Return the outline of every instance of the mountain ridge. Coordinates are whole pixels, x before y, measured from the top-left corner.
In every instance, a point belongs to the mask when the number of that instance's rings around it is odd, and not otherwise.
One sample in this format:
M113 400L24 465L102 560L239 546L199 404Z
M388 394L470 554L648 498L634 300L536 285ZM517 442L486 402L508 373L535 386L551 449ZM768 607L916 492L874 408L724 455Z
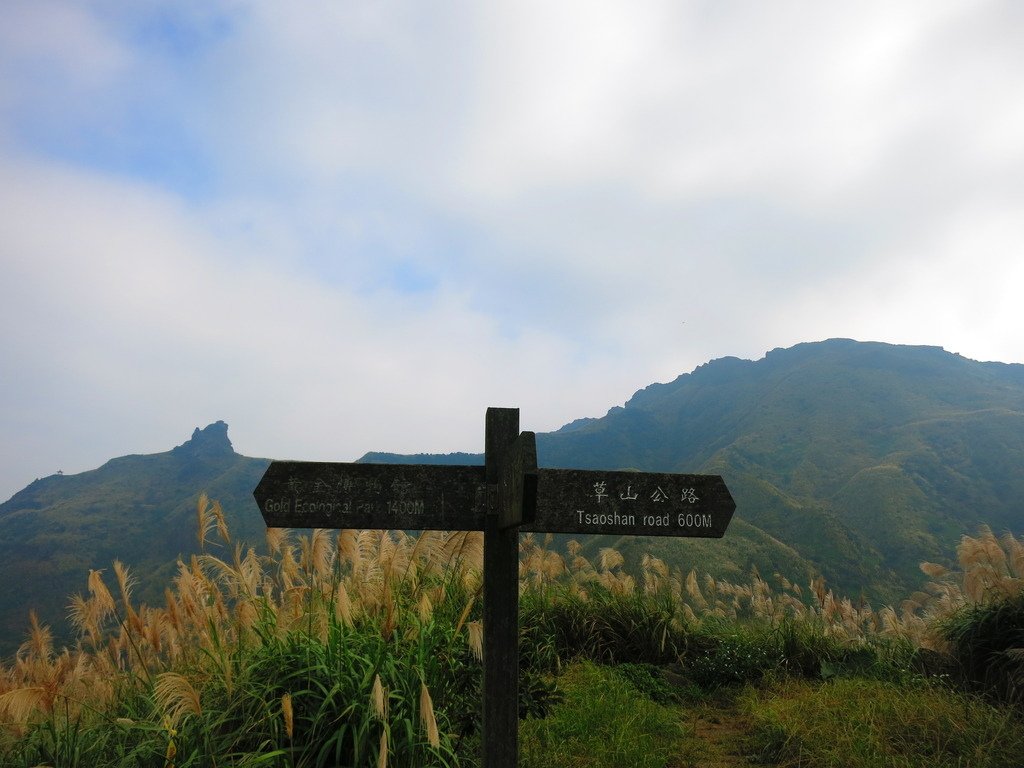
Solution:
M894 600L920 577L917 566L922 559L949 559L958 537L985 523L1009 529L1024 522L1024 478L1018 468L1024 464L1024 365L973 361L935 346L914 346L834 339L775 349L756 362L728 356L710 361L670 382L648 385L603 417L578 420L558 430L537 436L538 462L544 466L722 473L738 503L736 515L809 557L831 582L846 590L870 583L877 598ZM686 541L677 545L681 549L696 546Z
M864 594L877 602L894 602L920 584L919 560L949 561L958 538L982 523L1019 531L1024 513L1024 365L974 361L938 348L835 339L776 349L755 362L728 356L707 362L669 382L650 384L601 417L577 419L554 431L537 435L538 461L543 466L722 474L739 505L724 540L629 538L584 542L589 549L614 544L633 562L648 551L685 570L694 567L724 578L743 578L752 567L767 576L776 569L797 582L820 572L841 593ZM201 491L222 502L234 537L257 545L263 540L264 526L251 494L269 461L236 454L223 420L195 430L189 440L165 453L117 457L92 471L37 479L0 506L0 571L9 588L0 600L0 655L12 652L25 627L30 598L45 622L60 624L69 595L84 588L89 569L108 568L116 557L143 574L136 596L157 603L177 557L195 553L195 503ZM481 453L401 455L371 451L360 461L482 464Z

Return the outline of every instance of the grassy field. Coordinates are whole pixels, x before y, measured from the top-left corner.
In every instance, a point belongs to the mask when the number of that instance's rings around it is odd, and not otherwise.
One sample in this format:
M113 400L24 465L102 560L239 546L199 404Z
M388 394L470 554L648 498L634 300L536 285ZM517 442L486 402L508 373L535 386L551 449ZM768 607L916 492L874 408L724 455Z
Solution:
M900 684L862 677L837 678L826 682L787 678L674 701L656 701L613 667L580 662L571 666L562 679L566 698L543 719L528 719L521 730L522 765L534 768L561 766L620 766L624 768L720 768L744 766L803 766L928 768L961 766L1016 768L1024 754L1024 725L1020 713L926 681Z
M921 566L930 581L898 606L879 608L834 595L820 579L804 587L777 575L734 585L674 569L648 556L637 573L626 573L620 553L606 549L588 561L574 542L556 552L548 541L523 536L521 556L521 764L525 766L668 767L701 766L1020 766L1024 747L1024 548L1015 538L983 531L960 542L960 570ZM74 648L55 649L48 629L34 621L16 658L0 670L0 766L122 766L166 768L192 766L475 766L479 755L481 678L481 539L478 533L315 532L297 537L283 530L268 531L268 557L232 541L219 506L203 497L196 515L203 554L180 564L161 607L140 605L132 599L134 578L122 563L88 575L85 593L70 598L69 613L80 637Z

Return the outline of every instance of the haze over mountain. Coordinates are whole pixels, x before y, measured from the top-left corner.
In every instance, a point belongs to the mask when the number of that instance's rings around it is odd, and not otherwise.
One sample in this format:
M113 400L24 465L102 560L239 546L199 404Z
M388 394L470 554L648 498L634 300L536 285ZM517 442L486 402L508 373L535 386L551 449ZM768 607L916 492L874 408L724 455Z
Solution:
M821 572L839 592L893 602L921 584L920 560L948 560L961 534L975 531L980 522L1020 532L1024 517L1024 365L975 362L937 348L832 340L776 350L759 361L719 358L667 384L652 384L601 418L579 420L537 438L541 466L721 473L737 502L737 513L723 540L625 538L612 542L632 557L647 550L686 570L692 567L739 579L754 565L766 577L776 570L799 582ZM0 506L0 574L6 587L0 600L0 653L11 654L23 635L30 606L59 631L70 593L84 590L89 569L108 568L115 557L128 564L139 579L136 595L157 603L177 557L196 552L195 503L201 491L222 502L235 539L262 543L264 526L251 494L269 461L235 454L222 421L194 431L191 439L167 453L120 457L91 472L38 479ZM369 452L363 461L479 463L480 454L401 456Z

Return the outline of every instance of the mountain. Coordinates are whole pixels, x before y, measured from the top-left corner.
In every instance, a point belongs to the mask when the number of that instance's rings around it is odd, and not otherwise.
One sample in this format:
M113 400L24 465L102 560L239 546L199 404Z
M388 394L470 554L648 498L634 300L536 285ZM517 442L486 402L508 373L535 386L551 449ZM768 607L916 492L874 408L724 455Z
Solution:
M232 533L248 542L263 542L265 528L251 495L269 460L247 458L235 453L227 434L228 426L222 421L194 431L192 438L168 452L151 455L131 455L111 460L98 469L74 475L54 475L35 481L0 506L0 576L5 586L0 596L0 655L8 655L16 649L26 630L29 609L34 607L42 621L51 624L63 640L68 637L62 629L70 595L85 591L89 569L106 569L109 575L112 561L119 558L139 580L135 595L150 604L159 604L179 553L186 557L197 551L196 502L201 491L222 502Z
M727 358L706 364L670 383L651 385L602 419L571 425L540 440L537 451L549 465L603 466L627 464L646 470L691 471L724 475L743 519L813 560L831 583L849 594L862 587L877 596L894 601L920 580L919 563L926 559L947 559L959 537L984 522L996 529L1021 529L1024 515L1024 365L975 362L937 348L834 340L775 350L756 362Z
M724 358L707 363L667 384L652 384L600 418L582 419L536 438L541 466L722 474L737 502L737 513L723 540L632 538L583 542L588 549L615 544L633 561L645 550L687 570L693 566L727 578L744 579L752 566L768 578L774 570L801 582L820 572L837 591L892 603L921 585L920 560L950 560L959 537L983 523L1020 532L1024 520L1024 365L975 362L935 347L912 347L836 339L774 350L758 361ZM117 458L94 471L39 479L0 506L0 573L7 587L0 596L0 654L11 654L24 634L29 606L37 609L41 618L59 628L70 594L84 589L89 569L108 568L115 557L129 565L140 579L136 597L158 603L177 556L196 552L195 505L201 491L222 502L235 538L262 543L264 526L251 494L269 461L235 454L222 421L194 432L191 439L167 453ZM481 454L399 456L371 452L362 461L480 464Z
M722 542L694 540L626 540L622 548L635 554L639 547L675 562L698 562L728 572L728 562L758 564L781 555L769 542L783 543L815 566L833 586L848 594L865 593L876 600L895 601L919 585L921 560L950 560L959 537L986 522L997 530L1024 528L1024 365L973 361L937 348L835 339L774 350L758 361L723 357L665 384L652 384L602 418L577 420L552 433L537 435L538 463L550 467L616 468L722 474L737 502L737 516ZM740 520L764 540L759 548L738 540ZM368 454L363 460L398 460L386 454ZM734 546L749 551L737 559Z

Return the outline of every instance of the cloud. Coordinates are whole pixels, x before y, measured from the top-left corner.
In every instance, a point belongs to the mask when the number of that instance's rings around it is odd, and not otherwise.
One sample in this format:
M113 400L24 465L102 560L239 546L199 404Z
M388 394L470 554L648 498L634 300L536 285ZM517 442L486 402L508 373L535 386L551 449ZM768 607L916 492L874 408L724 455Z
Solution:
M29 77L18 82L5 77L4 86L8 93L22 87L28 91L45 76L66 81L77 89L90 89L102 86L124 71L130 57L124 47L106 33L97 19L84 6L53 0L33 0L29 2L14 0L5 8L5 23L0 33L4 68L16 68Z
M557 428L567 412L580 415L604 406L603 387L617 377L628 395L628 379L608 364L578 360L560 334L529 331L509 336L454 286L414 300L388 288L366 293L321 281L258 250L239 260L233 239L211 236L206 215L157 189L35 163L9 164L0 181L7 277L0 319L7 331L0 337L0 352L13 376L4 382L5 425L65 440L64 469L83 469L116 452L164 450L191 428L222 417L229 421L238 449L256 455L352 460L368 450L476 450L479 446L482 414L487 405L522 405L534 425ZM6 470L16 476L39 460L20 456L12 443ZM16 424L15 412L33 416Z
M770 348L832 336L944 345L970 356L1024 361L1016 296L1024 187L1024 19L1014 3L955 0L839 4L702 2L454 3L429 7L397 0L370 4L317 0L296 8L256 2L14 2L0 36L0 247L5 276L0 352L18 374L0 379L0 398L12 490L62 457L79 469L128 450L163 450L209 420L227 419L240 451L297 458L351 458L367 450L472 450L479 446L481 413L487 405L521 405L524 425L543 430L622 402L636 389L724 355L757 357Z

